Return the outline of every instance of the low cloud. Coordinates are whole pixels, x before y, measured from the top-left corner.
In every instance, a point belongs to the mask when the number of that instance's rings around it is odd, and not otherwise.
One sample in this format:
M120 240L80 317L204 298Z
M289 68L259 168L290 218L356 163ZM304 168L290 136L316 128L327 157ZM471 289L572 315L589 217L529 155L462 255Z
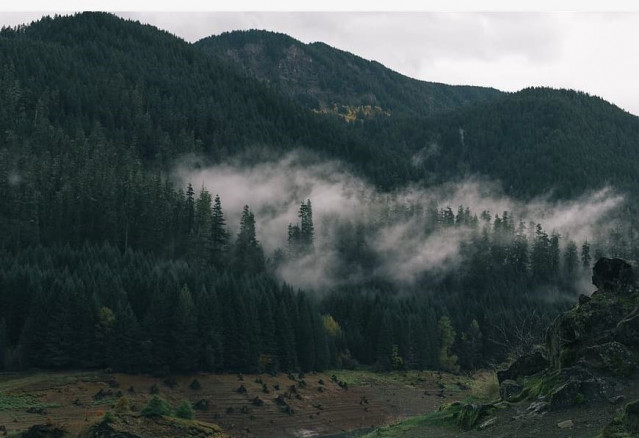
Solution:
M308 198L312 201L315 226L315 251L285 262L276 270L281 279L296 287L320 290L343 284L365 281L369 275L378 276L398 285L411 285L422 275L443 273L460 266L462 245L473 233L469 227L440 228L434 233L425 226L428 206L436 205L439 209L449 207L456 213L458 206L469 207L475 215L488 210L493 218L507 210L516 227L519 221L541 223L547 233L556 232L562 236L562 242L571 239L579 243L597 234L602 235L611 224L608 218L625 200L608 187L567 202L551 201L548 195L525 203L505 195L499 183L480 178L471 178L428 188L412 185L391 193L381 193L348 171L347 167L337 161L321 161L308 152L298 151L249 165L239 160L195 168L192 160L185 160L175 168L174 178L182 187L191 182L196 191L202 187L215 194L219 194L231 233L236 233L242 208L247 203L256 216L258 237L268 256L278 249L287 249L287 226L298 222L297 215L300 203ZM359 239L372 267L368 271L353 264L347 273L344 269L344 239Z

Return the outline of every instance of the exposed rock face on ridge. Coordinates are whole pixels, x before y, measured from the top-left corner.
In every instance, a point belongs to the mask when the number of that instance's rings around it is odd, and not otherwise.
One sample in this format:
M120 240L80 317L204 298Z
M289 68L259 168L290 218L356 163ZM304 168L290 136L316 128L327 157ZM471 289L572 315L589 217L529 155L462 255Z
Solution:
M544 345L535 353L521 357L506 370L498 372L499 384L509 384L509 399L513 399L512 389L514 380L523 387L519 399L538 397L547 403L550 410L559 409L591 401L607 399L614 395L614 387L621 381L636 374L639 369L639 267L636 263L618 259L601 258L593 268L593 283L598 289L590 297L581 295L578 304L569 311L557 317L547 330Z

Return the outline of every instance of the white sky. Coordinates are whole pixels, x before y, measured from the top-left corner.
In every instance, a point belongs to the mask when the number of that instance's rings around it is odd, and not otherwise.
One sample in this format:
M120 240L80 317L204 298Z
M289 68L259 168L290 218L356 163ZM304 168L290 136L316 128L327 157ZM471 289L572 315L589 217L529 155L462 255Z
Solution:
M489 86L508 91L514 91L529 86L547 86L576 89L600 96L639 116L639 58L637 51L639 36L639 12L603 12L596 7L592 7L573 12L469 12L467 7L438 6L451 12L412 11L408 12L310 12L306 6L307 12L273 12L287 9L287 3L268 4L270 11L250 12L218 12L210 11L232 8L265 9L251 0L241 0L230 4L226 2L217 4L190 2L154 3L165 12L116 12L121 16L157 26L190 41L226 31L256 28L286 33L304 42L320 41L363 57L378 61L390 68L411 77L434 82ZM39 18L43 12L14 12L0 10L0 25L15 25ZM146 9L145 5L129 1L125 3L115 1L90 8L105 10ZM407 10L402 2L374 2L365 4L378 10L395 8ZM619 1L609 1L606 7L611 10L632 9L633 5ZM34 8L27 3L16 6L31 11L47 10L53 6L50 2ZM71 1L54 8L59 11L82 10ZM500 1L489 1L480 9L500 11ZM324 9L344 9L340 2L331 1L322 3ZM548 10L551 6L543 1L536 1L537 7ZM288 9L300 9L301 5L288 3ZM195 12L174 12L177 6Z

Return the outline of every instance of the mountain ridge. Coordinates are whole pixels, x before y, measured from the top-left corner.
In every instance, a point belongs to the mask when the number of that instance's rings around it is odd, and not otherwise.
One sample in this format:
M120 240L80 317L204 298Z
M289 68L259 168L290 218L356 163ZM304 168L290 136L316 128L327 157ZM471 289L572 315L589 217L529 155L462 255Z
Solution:
M275 86L304 105L316 109L332 109L334 105L343 106L360 106L367 105L387 110L392 114L416 116L425 116L455 109L499 96L501 92L492 88L468 86L455 86L418 80L394 71L375 61L365 59L322 42L304 43L285 34L261 30L227 32L199 40L194 45L206 51L227 59L237 64L245 71L257 78Z

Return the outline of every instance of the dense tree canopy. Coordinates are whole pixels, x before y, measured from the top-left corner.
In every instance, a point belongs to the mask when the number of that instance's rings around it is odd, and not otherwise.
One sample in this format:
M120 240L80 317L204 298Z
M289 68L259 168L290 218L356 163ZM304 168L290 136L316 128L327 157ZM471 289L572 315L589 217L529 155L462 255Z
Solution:
M508 352L531 345L535 331L573 300L577 282L602 253L639 259L639 227L636 220L639 120L600 99L576 92L541 89L477 99L473 90L411 85L424 92L443 92L441 109L421 112L394 90L405 81L383 68L321 45L304 47L329 67L345 60L325 89L338 90L333 82L348 82L353 68L367 68L367 73L349 86L376 89L378 99L398 108L396 117L371 117L348 124L339 116L311 112L312 103L298 101L265 84L227 59L154 28L101 13L86 13L68 17L45 18L34 24L0 32L0 369L107 367L123 371L156 373L204 371L272 372L366 365L381 369L420 368L458 369L482 366L502 360ZM510 214L473 211L473 206L383 204L383 215L338 222L329 251L341 262L331 274L337 281L359 275L357 282L339 281L320 297L309 291L296 291L276 279L278 266L328 249L318 244L322 233L309 199L299 199L298 217L291 217L286 240L274 254L264 250L258 233L260 217L247 205L238 219L240 229L231 229L216 187L178 186L169 176L175 161L186 154L200 155L204 164L242 155L249 161L298 148L312 149L320 158L341 159L352 172L386 191L412 183L420 187L479 174L500 180L508 194L528 199L554 189L553 196L563 200L609 184L630 196L626 209L616 214L611 233L576 242L536 223L526 225ZM422 272L410 285L399 285L385 277L371 242L382 225L400 224L407 220L420 224L426 235L464 228L459 259L442 273Z

